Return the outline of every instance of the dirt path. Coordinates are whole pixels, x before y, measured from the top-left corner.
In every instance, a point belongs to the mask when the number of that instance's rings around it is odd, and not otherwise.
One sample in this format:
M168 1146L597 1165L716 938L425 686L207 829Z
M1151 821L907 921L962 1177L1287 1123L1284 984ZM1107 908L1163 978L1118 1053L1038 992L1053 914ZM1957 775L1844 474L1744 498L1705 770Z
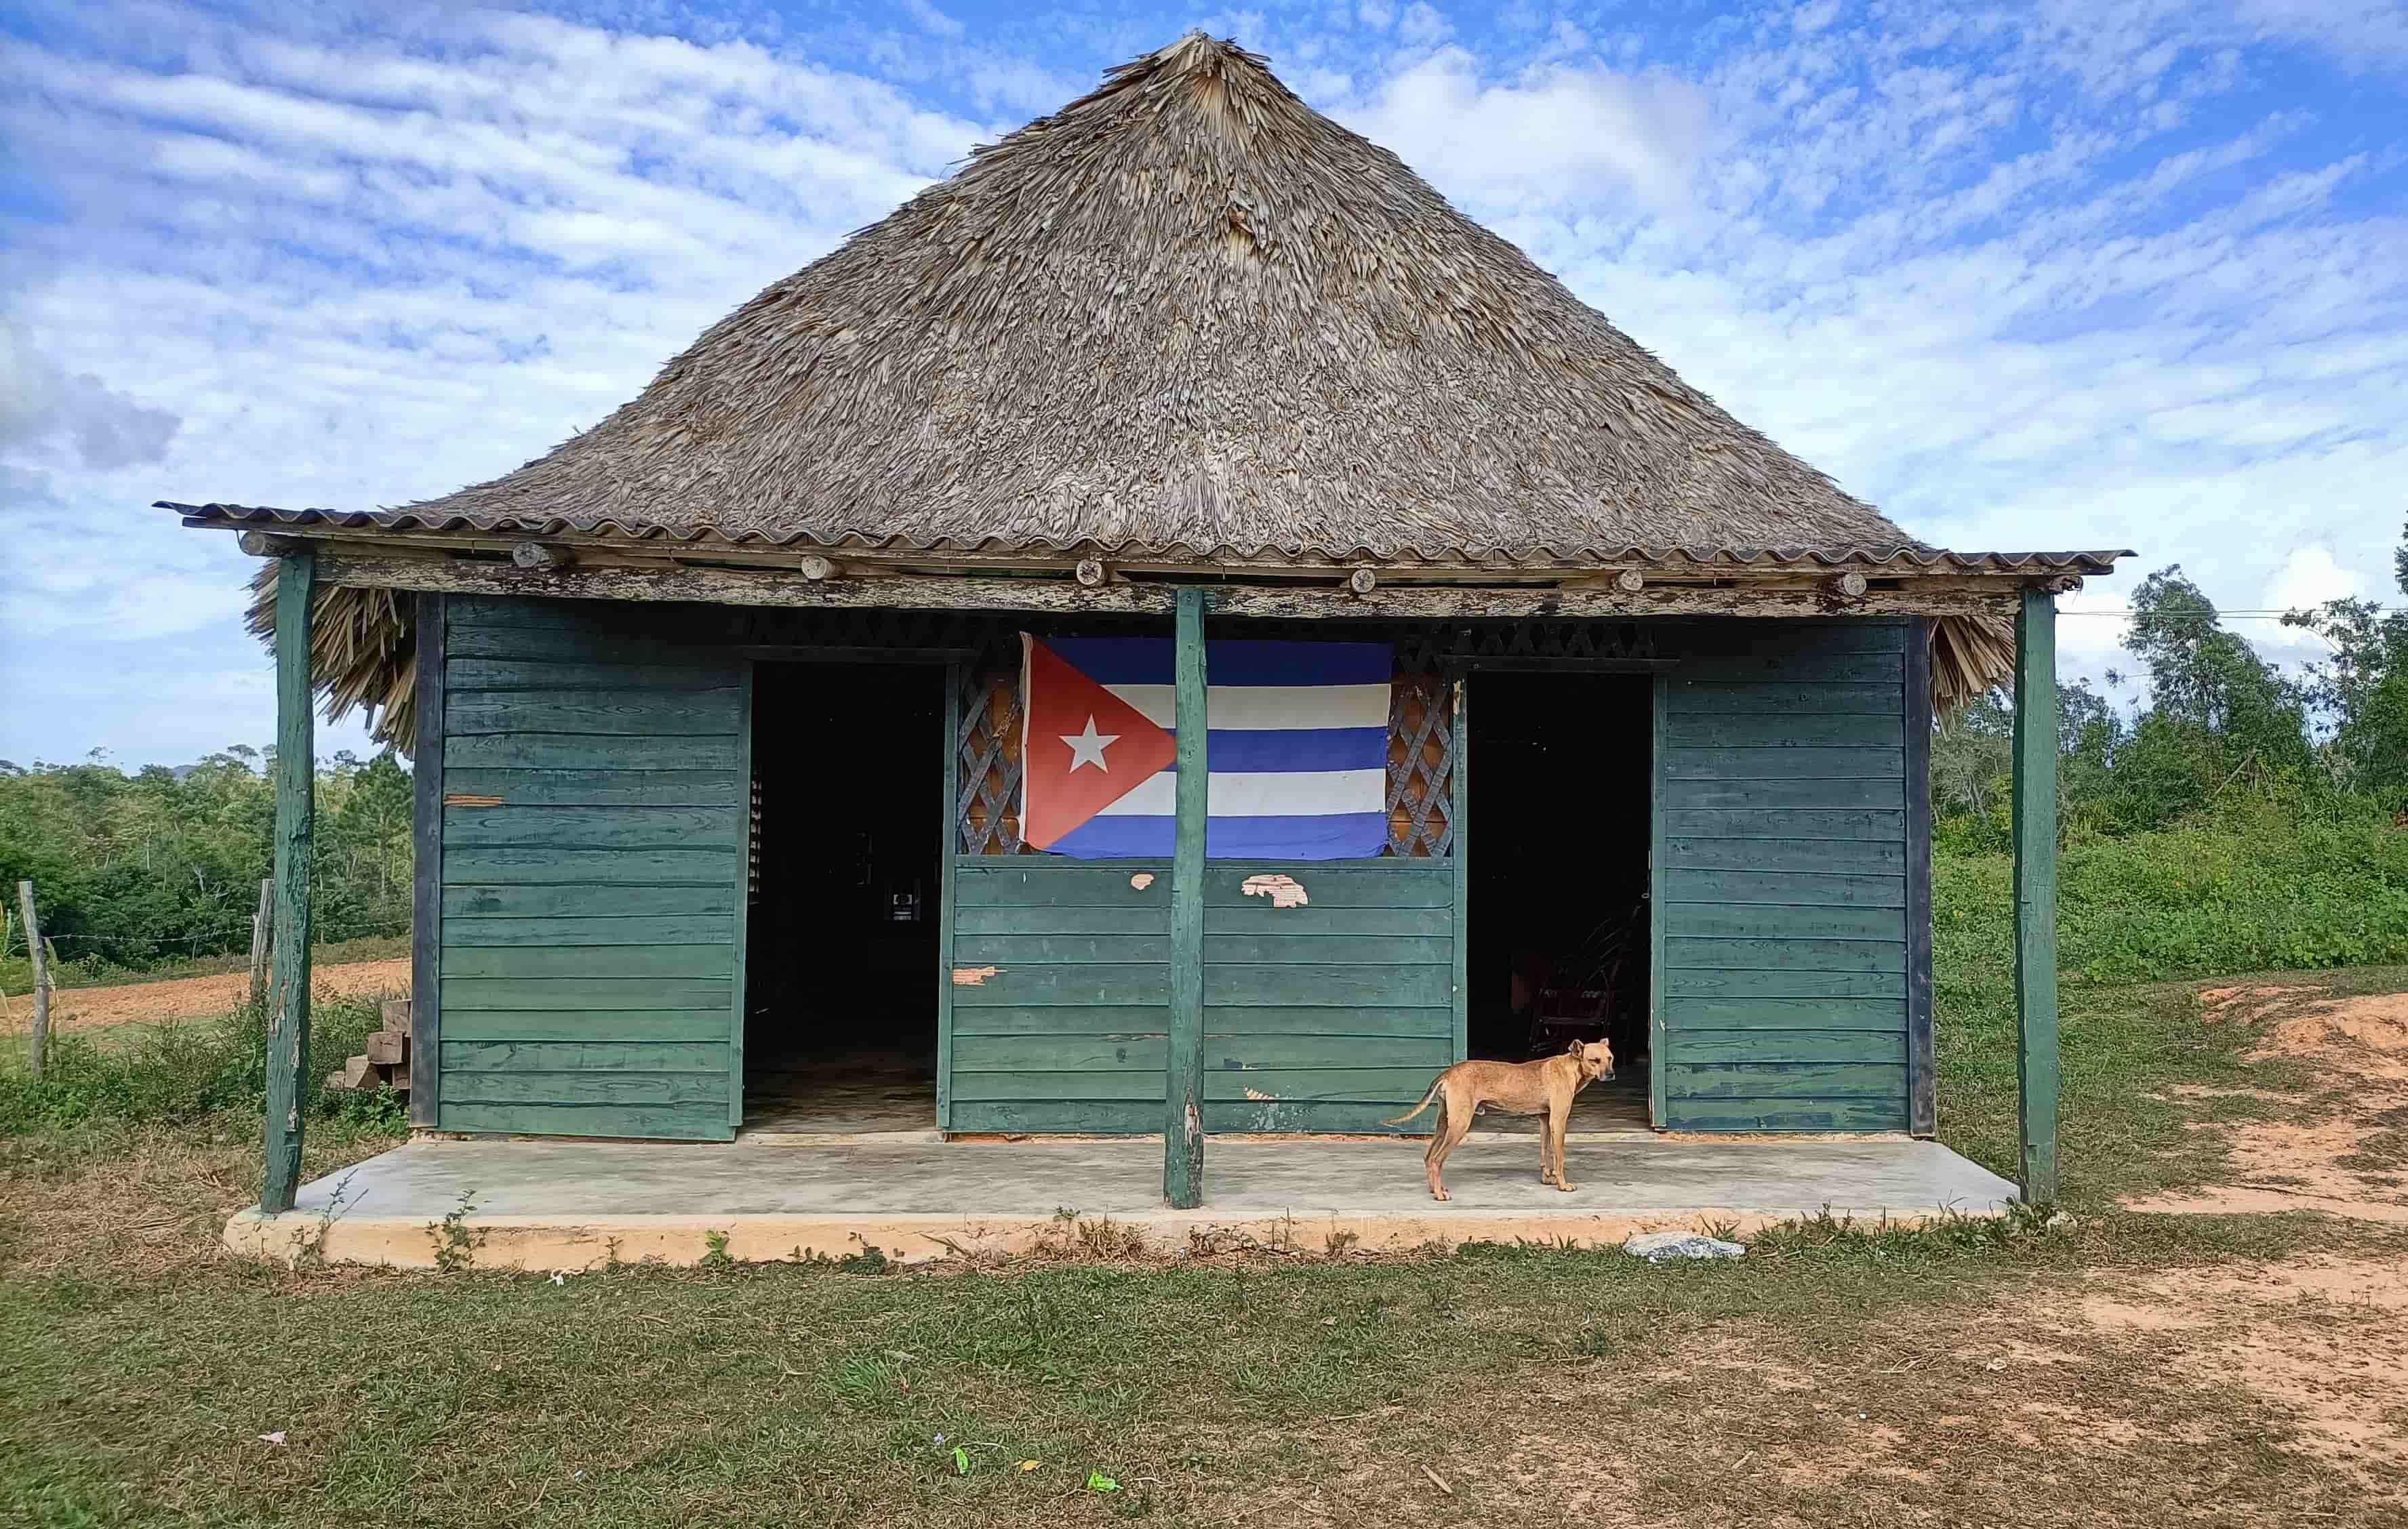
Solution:
M53 996L53 1027L64 1031L103 1028L131 1022L153 1023L210 1016L234 1008L244 1001L249 980L247 972L231 973L107 987L60 990ZM312 990L317 995L340 997L408 993L410 981L410 960L402 958L318 967L312 973ZM29 1021L31 998L9 998L12 1022L20 1029Z
M2304 1060L2324 1086L2306 1095L2265 1091L2176 1090L2194 1098L2222 1097L2257 1107L2257 1118L2199 1124L2198 1129L2225 1132L2232 1162L2229 1181L2216 1187L2130 1202L2129 1208L2146 1211L2234 1213L2318 1210L2370 1221L2408 1224L2408 993L2336 996L2315 986L2284 985L2205 990L2200 996L2212 1020L2248 1026L2254 1032L2253 1057Z

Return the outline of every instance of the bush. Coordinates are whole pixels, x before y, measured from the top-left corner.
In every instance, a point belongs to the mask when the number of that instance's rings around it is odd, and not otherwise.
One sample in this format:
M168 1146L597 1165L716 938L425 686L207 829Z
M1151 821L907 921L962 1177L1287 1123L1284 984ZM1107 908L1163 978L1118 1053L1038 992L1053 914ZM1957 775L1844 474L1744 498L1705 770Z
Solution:
M72 1032L50 1038L44 1077L36 1082L17 1058L0 1069L0 1136L96 1122L185 1123L228 1109L260 1115L265 1109L265 1022L261 1011L248 1007L210 1021L150 1028L131 1047L104 1047ZM365 1036L380 1025L380 1003L373 999L326 999L313 1004L311 1036L302 1071L302 1094L311 1114L357 1125L403 1125L396 1096L386 1091L325 1091L322 1079L337 1062L365 1049Z

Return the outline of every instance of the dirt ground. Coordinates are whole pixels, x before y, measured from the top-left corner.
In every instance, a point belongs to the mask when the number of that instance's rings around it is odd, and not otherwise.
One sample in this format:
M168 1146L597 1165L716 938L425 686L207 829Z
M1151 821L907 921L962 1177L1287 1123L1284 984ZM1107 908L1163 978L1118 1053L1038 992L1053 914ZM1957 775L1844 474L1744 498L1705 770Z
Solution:
M127 1023L152 1023L218 1015L241 1005L247 995L249 978L245 971L108 987L60 990L53 993L52 1026L63 1031L106 1028ZM408 993L410 980L410 962L407 957L318 967L312 973L312 992L320 995L344 997ZM31 998L18 995L8 1000L11 1019L18 1029L29 1022Z
M2303 1091L2179 1089L2185 1097L2231 1106L2239 1118L2204 1121L2193 1128L2225 1133L2232 1165L2229 1181L2214 1189L2130 1202L2135 1210L2220 1213L2316 1209L2364 1220L2408 1224L2408 993L2333 996L2315 987L2284 985L2208 989L2200 994L2211 1020L2248 1026L2254 1033L2251 1058L2297 1063L2314 1081Z

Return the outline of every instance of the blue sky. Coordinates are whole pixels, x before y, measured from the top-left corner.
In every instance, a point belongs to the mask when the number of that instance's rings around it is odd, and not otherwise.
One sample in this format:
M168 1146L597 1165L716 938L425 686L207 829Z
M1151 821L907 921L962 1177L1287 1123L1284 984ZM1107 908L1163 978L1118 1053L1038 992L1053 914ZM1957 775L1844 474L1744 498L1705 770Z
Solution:
M153 498L366 507L425 497L507 470L604 416L711 321L884 213L966 152L1089 88L1103 69L1199 26L1255 48L1311 103L1384 144L1721 401L1928 540L1974 550L2135 546L2140 570L2179 561L2227 607L2256 610L2390 590L2408 443L2408 0L2084 0L1987 7L1947 0L1792 6L1321 3L1241 9L1041 5L462 7L18 3L0 23L0 758L178 763L273 732L268 665L237 624L248 562L224 535L180 531ZM2077 673L2111 664L2130 574L2072 596L2063 641ZM2240 623L2284 660L2312 657L2269 622ZM344 725L321 731L325 751L364 742Z

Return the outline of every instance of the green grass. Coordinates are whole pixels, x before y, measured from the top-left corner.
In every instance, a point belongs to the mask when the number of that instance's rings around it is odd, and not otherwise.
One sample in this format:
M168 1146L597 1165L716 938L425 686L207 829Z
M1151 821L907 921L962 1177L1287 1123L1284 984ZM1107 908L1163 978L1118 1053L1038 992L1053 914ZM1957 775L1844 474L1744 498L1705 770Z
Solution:
M130 985L249 970L249 957L246 951L198 956L131 967L91 956L61 963L51 975L56 991L102 986ZM312 964L319 966L399 958L410 954L410 939L406 935L367 936L312 947ZM0 957L0 992L14 999L30 994L32 988L31 960L22 953Z

